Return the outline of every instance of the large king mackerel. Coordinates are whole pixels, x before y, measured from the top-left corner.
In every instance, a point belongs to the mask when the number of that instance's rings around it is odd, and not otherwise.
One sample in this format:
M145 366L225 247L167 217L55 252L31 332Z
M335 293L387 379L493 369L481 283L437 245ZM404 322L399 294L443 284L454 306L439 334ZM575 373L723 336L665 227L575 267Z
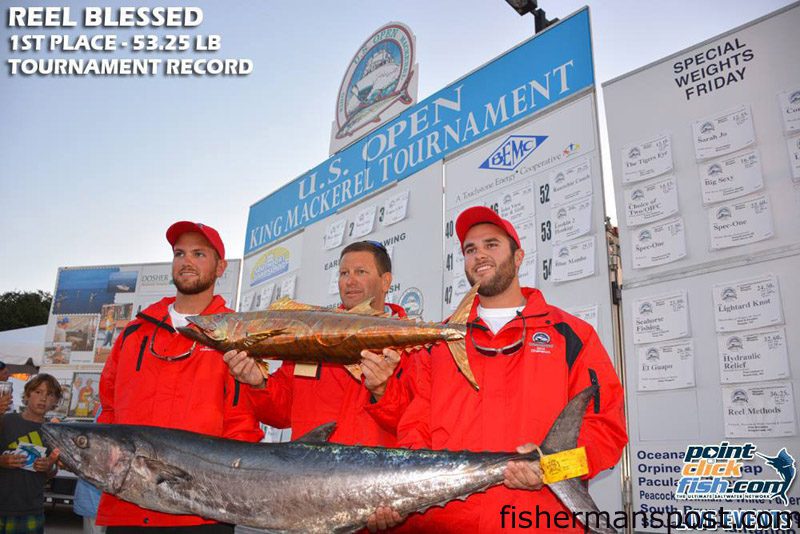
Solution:
M231 350L247 351L249 356L259 359L277 359L304 362L329 362L356 366L361 360L361 352L366 349L380 352L383 348L392 348L400 350L416 348L442 342L447 343L459 369L474 387L478 386L470 369L465 345L466 323L478 286L467 293L448 323L434 323L389 317L372 309L368 300L348 311L322 308L285 299L279 300L264 311L191 316L187 318L194 326L177 328L182 334L194 340L224 352Z
M66 467L106 492L149 509L176 514L194 514L221 521L281 532L352 532L364 527L369 516L380 506L389 506L404 515L463 498L501 483L507 461L537 459L539 454L521 455L514 453L478 453L347 446L325 442L333 426L326 425L293 443L259 444L232 441L176 430L152 427L77 423L43 424L42 431L48 444L59 448ZM540 448L547 453L574 448L585 410L597 387L593 386L576 395L560 414ZM614 532L598 525L597 509L583 480L571 479L548 485L570 511L596 518L588 523L592 532Z

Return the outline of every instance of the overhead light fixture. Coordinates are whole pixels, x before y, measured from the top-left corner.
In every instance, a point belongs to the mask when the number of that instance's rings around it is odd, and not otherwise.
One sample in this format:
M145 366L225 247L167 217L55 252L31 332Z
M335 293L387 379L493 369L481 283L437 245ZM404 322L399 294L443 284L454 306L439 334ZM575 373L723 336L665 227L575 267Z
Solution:
M522 17L528 13L533 13L535 28L535 33L538 33L559 20L558 17L548 21L544 9L538 8L538 0L504 0Z

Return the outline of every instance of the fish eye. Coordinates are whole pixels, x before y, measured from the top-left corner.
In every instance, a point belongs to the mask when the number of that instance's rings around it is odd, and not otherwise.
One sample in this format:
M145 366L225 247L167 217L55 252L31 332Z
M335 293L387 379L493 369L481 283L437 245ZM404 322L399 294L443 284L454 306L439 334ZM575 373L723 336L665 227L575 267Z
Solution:
M73 441L78 447L83 449L88 447L88 443L89 441L87 436L83 435L78 435L80 436L75 437Z

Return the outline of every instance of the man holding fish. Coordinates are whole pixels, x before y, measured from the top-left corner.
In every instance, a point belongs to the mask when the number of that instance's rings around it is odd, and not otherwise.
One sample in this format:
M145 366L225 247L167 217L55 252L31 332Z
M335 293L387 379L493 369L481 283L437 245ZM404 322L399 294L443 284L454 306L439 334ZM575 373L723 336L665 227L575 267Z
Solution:
M248 389L259 419L266 424L279 428L291 427L294 439L321 425L336 421L336 428L330 438L330 442L391 447L396 445L396 425L410 398L407 382L411 372L403 358L396 351L385 349L382 354L362 350L360 363L346 366L334 363L309 363L285 361L279 370L268 378L246 351L232 350L225 353L224 358L233 376L242 383L252 385ZM385 302L392 281L391 260L385 247L375 240L351 243L342 250L339 263L339 292L342 303L341 309L359 313L380 313L402 318L407 315L401 306Z
M587 323L547 303L539 289L520 286L518 271L524 257L515 227L487 207L471 207L460 214L455 225L465 259L465 273L471 285L481 284L468 316L467 355L480 390L475 390L466 380L443 344L434 345L429 353L423 350L413 355L417 364L414 396L398 427L398 444L403 447L452 450L531 452L535 447L530 441L541 444L559 413L571 398L592 384L600 387L584 416L577 444L585 449L586 471L584 480L616 465L627 441L622 387L612 364L594 329ZM410 516L399 529L410 532L494 532L515 526L560 530L552 522L557 512L567 513L556 486L543 486L542 468L537 462L508 462L504 484L462 500ZM370 528L381 530L399 524L399 514L383 507L370 522ZM546 516L538 525L529 523L537 519L537 510ZM528 525L521 522L519 513L527 512Z
M215 229L199 223L181 221L170 226L165 235L173 250L172 276L176 289L176 297L165 298L143 310L126 327L118 338L104 367L100 382L101 413L98 423L159 426L255 443L263 437L248 398L229 374L220 354L213 349L191 341L177 332L176 328L187 324L186 316L201 314L231 312L221 297L213 295L216 281L226 270L224 243ZM170 528L172 532L233 532L233 526L218 523L197 516L169 514L146 509L106 493L101 498L96 524L109 526L107 533L137 532L142 528Z

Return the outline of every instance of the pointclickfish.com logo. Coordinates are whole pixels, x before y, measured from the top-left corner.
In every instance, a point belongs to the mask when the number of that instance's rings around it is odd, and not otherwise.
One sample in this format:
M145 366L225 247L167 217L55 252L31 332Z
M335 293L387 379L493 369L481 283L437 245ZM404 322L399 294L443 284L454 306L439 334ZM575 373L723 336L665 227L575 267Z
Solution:
M675 492L675 498L685 500L744 500L749 499L776 500L786 506L789 502L787 494L796 476L796 463L785 447L772 456L758 452L755 444L732 445L727 442L722 442L718 445L691 445L687 447L680 479ZM760 459L777 474L778 478L745 478L744 475L760 473L765 470L758 460Z

